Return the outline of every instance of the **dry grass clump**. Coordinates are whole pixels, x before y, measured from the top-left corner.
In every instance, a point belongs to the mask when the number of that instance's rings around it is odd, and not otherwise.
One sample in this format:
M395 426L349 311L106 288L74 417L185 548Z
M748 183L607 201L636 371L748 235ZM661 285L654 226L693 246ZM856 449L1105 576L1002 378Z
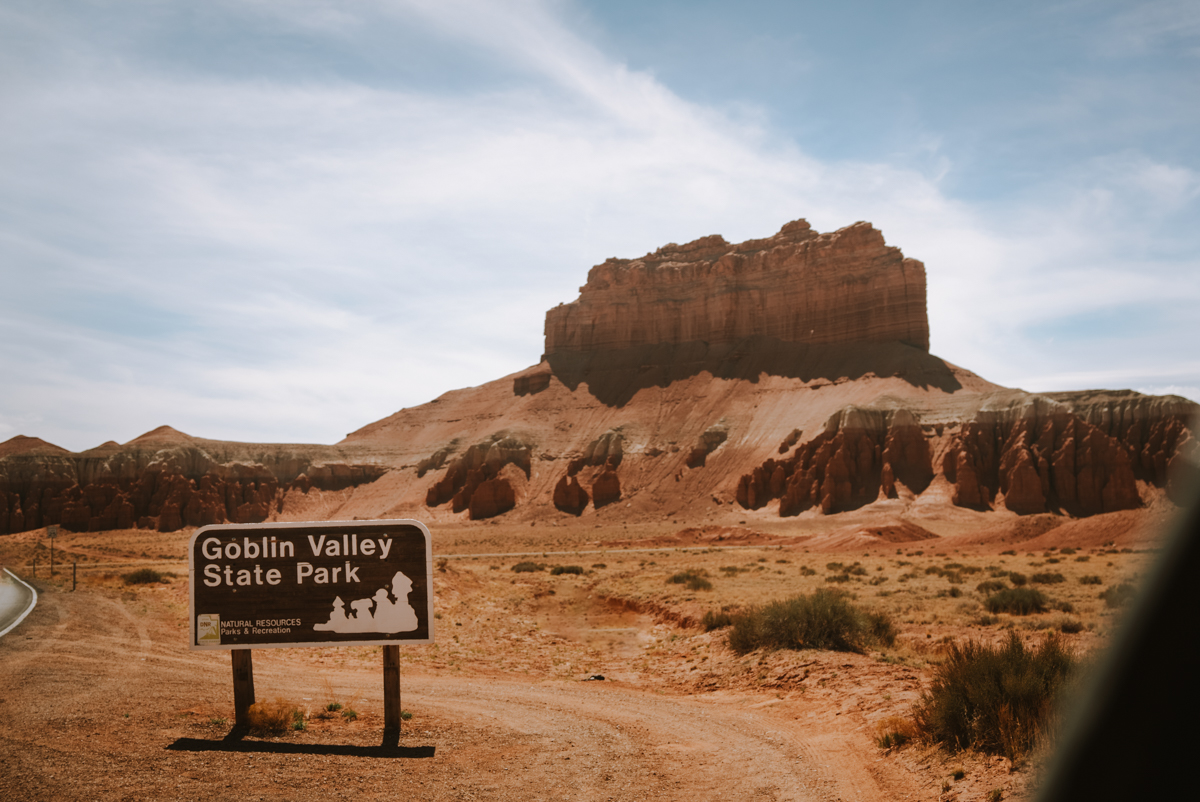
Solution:
M762 648L771 650L786 649L800 650L808 648L838 651L862 652L872 645L893 645L896 637L896 627L885 613L862 609L851 603L844 592L820 588L809 595L802 594L750 608L734 615L728 641L733 652L744 654Z
M954 749L972 748L1016 761L1026 755L1049 728L1056 694L1074 667L1074 660L1057 635L1051 635L1037 648L1027 648L1015 634L1010 632L1007 643L993 648L973 641L951 645L945 660L938 668L930 689L922 695L914 711L916 727L926 739Z
M875 728L876 742L880 749L888 749L901 746L913 740L918 734L914 720L900 716L889 716L879 721Z
M990 613L1007 613L1015 615L1026 615L1046 612L1050 605L1049 599L1040 591L1030 588L1020 587L1016 588L1006 588L986 598L985 605Z
M248 715L251 732L264 735L278 735L290 730L305 730L305 713L295 704L282 698L277 698L273 700L255 703L249 708Z
M683 584L687 589L695 591L700 590L712 590L712 584L707 578L707 571L694 569L688 569L670 576L666 581L671 584Z
M152 584L171 581L165 575L151 568L142 568L129 573L122 574L122 578L127 585L148 584Z

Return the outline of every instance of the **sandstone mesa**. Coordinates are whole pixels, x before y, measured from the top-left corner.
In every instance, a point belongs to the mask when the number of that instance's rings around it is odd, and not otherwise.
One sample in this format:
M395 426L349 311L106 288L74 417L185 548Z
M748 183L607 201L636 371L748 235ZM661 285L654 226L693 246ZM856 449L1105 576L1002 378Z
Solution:
M1143 508L1173 496L1172 476L1199 451L1192 426L1198 405L1176 396L1147 396L1126 390L1034 394L1000 387L930 354L924 265L886 244L881 233L865 222L820 235L799 219L771 237L731 245L718 235L663 248L636 260L611 259L591 269L577 299L547 311L544 354L538 365L477 387L461 389L362 427L334 446L233 443L195 438L163 426L125 444L108 443L78 454L23 435L0 444L0 535L58 524L73 531L143 528L165 531L213 523L399 517L435 522L497 518L518 522L678 520L682 524L729 524L759 517L819 516L876 508L884 517L946 515L956 509L1076 518Z

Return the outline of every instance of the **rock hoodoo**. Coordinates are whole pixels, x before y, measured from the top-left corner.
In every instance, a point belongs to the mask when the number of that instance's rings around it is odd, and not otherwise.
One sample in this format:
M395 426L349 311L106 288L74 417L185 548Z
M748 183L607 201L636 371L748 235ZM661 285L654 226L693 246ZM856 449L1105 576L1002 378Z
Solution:
M683 245L670 244L636 260L614 258L592 268L577 300L549 310L545 324L546 355L692 342L725 343L757 336L804 344L903 342L928 351L929 333L926 309L926 278L923 264L886 245L882 234L867 223L858 223L829 234L817 234L804 219L788 223L775 236L731 245L717 234Z

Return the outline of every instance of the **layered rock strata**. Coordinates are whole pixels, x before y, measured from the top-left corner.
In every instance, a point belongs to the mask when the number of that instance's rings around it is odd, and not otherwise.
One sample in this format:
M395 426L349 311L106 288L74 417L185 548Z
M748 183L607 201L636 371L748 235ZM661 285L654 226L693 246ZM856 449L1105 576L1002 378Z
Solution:
M902 342L928 351L929 331L926 310L926 278L923 264L886 245L882 234L867 223L858 223L829 234L817 234L804 219L788 223L775 236L731 245L717 234L683 245L670 244L637 260L613 258L592 268L577 300L549 310L545 323L546 356L564 352L584 352L690 342L724 343L756 336L803 344ZM519 394L536 391L533 375L519 377L513 389Z
M1156 398L1130 393L1080 393L1037 395L1008 391L983 398L967 420L950 424L922 425L911 411L848 407L829 419L825 430L784 459L769 458L739 479L735 498L744 509L759 509L778 499L780 516L795 515L814 507L827 514L858 508L881 498L896 498L899 485L912 495L923 493L935 476L949 484L954 505L983 510L1001 507L1021 515L1054 512L1082 517L1142 506L1138 483L1166 489L1184 462L1193 461L1198 449L1188 421L1197 406L1181 399Z
M258 523L280 510L287 491L342 490L373 482L386 472L386 466L333 461L344 455L329 446L261 446L201 440L163 427L123 446L111 443L77 454L55 447L14 448L11 440L0 459L0 535L56 524L70 531L98 531L138 527L163 531L218 523Z

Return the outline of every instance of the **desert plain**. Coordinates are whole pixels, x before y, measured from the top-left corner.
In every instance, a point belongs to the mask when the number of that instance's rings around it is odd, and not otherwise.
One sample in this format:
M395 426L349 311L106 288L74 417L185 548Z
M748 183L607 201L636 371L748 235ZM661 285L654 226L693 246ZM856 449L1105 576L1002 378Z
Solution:
M1039 755L1021 761L916 743L885 750L876 739L890 717L908 717L950 640L967 638L996 643L1011 630L1033 644L1055 631L1082 655L1100 649L1120 617L1098 597L1101 590L1142 576L1155 555L1155 520L1171 515L1164 510L1131 527L1126 520L1098 520L1060 546L1049 531L1016 543L975 544L968 532L947 531L935 541L823 550L816 535L744 526L684 528L668 524L600 528L490 525L434 528L436 644L401 647L404 722L398 750L382 753L382 687L380 647L255 650L255 682L259 700L286 699L306 712L306 729L223 744L234 720L229 654L187 651L187 543L191 531L65 533L56 540L56 576L49 577L44 531L0 539L0 560L34 582L40 603L23 624L1 641L0 790L10 799L190 799L220 793L239 799L350 798L488 799L982 799L1000 789L1004 798L1022 799L1037 773ZM733 653L722 629L705 631L703 614L836 585L866 606L889 613L900 631L895 646L859 654L818 650ZM988 616L976 585L1002 572L1062 574L1063 581L1041 588L1073 612ZM163 573L167 582L128 586L120 577L145 566ZM688 570L707 575L712 589L691 590L668 579ZM358 713L354 720L324 710L333 702ZM522 561L544 564L546 570L513 572ZM550 573L554 566L581 566L583 574Z

